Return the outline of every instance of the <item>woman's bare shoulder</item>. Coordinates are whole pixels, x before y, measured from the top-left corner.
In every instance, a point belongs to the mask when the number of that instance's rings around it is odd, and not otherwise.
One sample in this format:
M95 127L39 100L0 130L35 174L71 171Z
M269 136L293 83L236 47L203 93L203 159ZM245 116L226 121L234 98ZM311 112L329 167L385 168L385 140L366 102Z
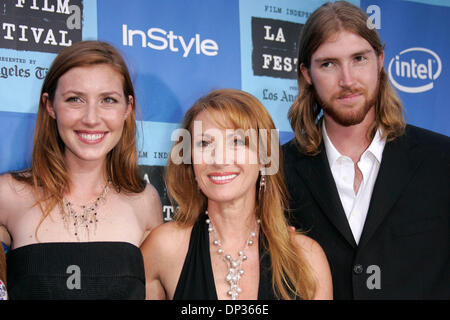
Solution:
M154 201L159 201L159 195L157 190L151 183L147 183L145 188L142 194L147 200L151 202Z
M147 297L151 297L157 292L154 290L162 290L166 293L158 297L173 297L177 282L179 278L186 255L188 251L189 241L192 226L186 227L175 222L171 221L163 224L157 227L152 231L144 242L141 247L146 273L147 288L154 292L147 291Z
M309 253L313 252L315 250L321 249L320 245L313 239L309 237L304 234L300 233L296 233L295 238L297 244L301 246L302 250L306 251Z
M147 230L151 230L155 227L163 223L162 216L162 206L160 197L158 192L155 187L151 184L147 183L147 184L144 190L140 195L142 198L143 207L141 212L147 215L146 217L147 225Z
M5 173L0 175L0 188L1 194L3 194L9 196L9 197L14 195L23 196L23 192L31 193L30 192L33 188L28 184L26 182L15 179L11 173Z
M152 184L148 183L147 182L143 191L138 193L127 193L121 194L125 197L132 201L137 202L142 206L147 206L155 204L155 203L160 204L160 200L159 195L157 190Z
M162 224L154 228L150 233L144 242L141 247L144 255L149 251L155 252L159 252L162 254L173 252L182 247L184 243L189 240L190 232L193 227L186 227L179 224L173 221L171 221Z
M297 244L299 249L308 262L312 270L314 276L316 280L316 291L314 299L332 299L332 282L330 269L326 255L324 251L318 242L311 238L303 234L296 233L295 236L295 240Z
M0 175L0 190L4 192L12 191L18 183L18 181L17 181L13 178L11 173L5 173Z
M302 253L308 260L312 260L316 261L326 262L327 260L326 256L322 248L318 242L311 238L305 235L300 233L296 233L294 238L298 248L300 249Z
M140 222L142 226L144 231L144 235L143 239L145 239L151 230L152 230L157 226L163 223L162 214L162 207L160 197L157 190L154 186L147 183L143 191L139 193L123 193L119 194L123 202L128 203L126 204L131 205Z
M10 173L0 175L0 214L11 211L18 207L28 206L35 201L33 192L32 187L24 182L16 180Z

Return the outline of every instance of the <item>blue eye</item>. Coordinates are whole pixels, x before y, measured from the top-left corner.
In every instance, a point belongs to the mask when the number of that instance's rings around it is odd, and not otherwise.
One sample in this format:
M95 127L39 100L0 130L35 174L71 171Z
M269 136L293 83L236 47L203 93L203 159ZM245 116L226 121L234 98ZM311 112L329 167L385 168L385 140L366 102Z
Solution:
M204 147L204 148L209 146L211 143L210 141L204 140L199 140L201 141L197 141L195 145L198 147Z
M233 142L235 146L245 146L246 144L245 140L243 139L238 138L234 138Z
M322 63L321 66L323 68L328 68L332 67L333 63L331 62L324 62L326 63Z
M113 103L117 103L117 100L111 97L106 97L105 99L104 97L104 102L105 102L109 104Z

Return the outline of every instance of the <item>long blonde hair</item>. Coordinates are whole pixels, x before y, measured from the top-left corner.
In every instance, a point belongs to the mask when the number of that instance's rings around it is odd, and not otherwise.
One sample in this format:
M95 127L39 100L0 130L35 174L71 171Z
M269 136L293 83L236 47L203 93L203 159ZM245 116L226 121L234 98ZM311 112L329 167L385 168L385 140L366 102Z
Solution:
M270 253L272 264L272 278L273 288L278 297L285 299L290 299L298 296L306 300L313 296L315 289L315 282L312 277L310 267L304 256L298 253L291 239L293 231L289 231L287 220L284 214L287 190L284 183L282 169L282 162L279 157L279 170L274 174L265 176L266 180L265 191L256 195L256 215L261 221L261 237L265 250ZM253 96L240 90L230 89L214 90L200 99L186 112L181 127L190 131L194 120L198 114L206 110L219 112L224 118L230 120L235 129L254 129L259 133L259 129L275 130L274 124L269 114L262 104ZM165 179L169 197L176 210L175 216L176 222L187 227L193 225L207 208L207 197L198 189L193 170L192 162L177 164L169 157L168 163L165 174ZM281 150L277 136L277 141L272 141L270 134L266 140L258 138L260 142L260 148L270 151L272 142L279 144L276 150L281 158ZM179 145L182 141L181 136L179 141L174 144L172 150L180 150Z
M66 48L58 54L48 71L42 86L35 129L31 168L20 172L12 173L16 180L25 182L33 187L35 197L43 215L41 220L35 232L36 237L39 226L57 204L61 204L64 194L69 189L69 181L64 158L65 145L60 136L58 130L56 120L49 115L42 97L44 93L48 94L50 101L53 102L55 93L60 77L73 68L103 64L110 66L121 75L125 97L133 96L132 110L125 121L121 138L115 147L106 156L106 176L116 190L133 193L138 193L144 191L145 183L141 178L138 170L136 140L136 102L134 90L128 69L125 62L120 54L114 47L107 43L99 41L83 41Z
M300 70L301 64L309 70L312 56L322 43L338 32L344 30L352 32L367 40L374 49L376 54L380 56L384 49L376 29L367 27L368 17L360 8L344 1L340 1L332 3L326 3L313 12L302 29L298 45L298 84L299 94L289 111L288 116L297 141L303 154L318 155L322 137L320 121L318 117L322 109L315 97L314 86L307 83ZM383 137L390 141L403 134L406 125L403 106L397 94L390 84L388 77L382 66L379 77L379 89L375 106L375 112L376 120L367 133L368 140L372 140L378 128L383 128Z

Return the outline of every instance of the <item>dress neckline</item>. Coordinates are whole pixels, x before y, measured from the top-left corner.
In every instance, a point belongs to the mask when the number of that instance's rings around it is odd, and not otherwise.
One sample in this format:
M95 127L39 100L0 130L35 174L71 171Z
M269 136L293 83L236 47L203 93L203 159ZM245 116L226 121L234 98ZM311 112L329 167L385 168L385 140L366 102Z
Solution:
M60 246L58 247L67 246L78 246L85 247L95 245L116 245L129 246L135 249L139 249L140 248L130 242L124 241L93 241L87 242L89 241L77 242L64 242L53 241L49 242L44 242L27 244L10 250L9 249L8 254L19 251L33 248L37 247L41 247Z

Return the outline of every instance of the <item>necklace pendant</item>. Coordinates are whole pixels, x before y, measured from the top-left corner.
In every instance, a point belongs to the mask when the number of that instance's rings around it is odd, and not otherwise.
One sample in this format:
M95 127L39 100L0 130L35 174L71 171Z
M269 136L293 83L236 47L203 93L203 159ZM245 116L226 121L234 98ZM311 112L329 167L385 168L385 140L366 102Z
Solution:
M90 225L93 225L94 231L93 229L94 235L96 231L98 219L97 218L97 211L101 204L103 204L106 200L106 196L109 190L109 180L104 188L103 192L92 204L77 205L63 198L62 203L60 207L60 211L65 228L70 234L71 230L69 229L73 229L73 234L77 239L77 241L80 241L80 232L86 236L88 241L90 241L90 236L91 230ZM79 214L75 208L75 206L82 210Z
M238 297L242 290L237 284L233 284L230 286L230 290L226 293L231 297L232 300L238 300Z
M221 241L215 237L213 239L212 244L218 247L217 253L222 256L223 261L228 265L228 271L225 277L225 281L229 283L230 288L227 292L228 296L230 296L232 300L237 300L242 290L239 286L239 282L245 271L242 268L242 263L247 260L247 256L245 254L246 249L250 246L254 244L253 238L258 234L254 231L250 233L248 238L242 250L238 251L238 255L237 259L233 259L230 254L225 254L222 245ZM208 231L211 235L216 236L216 231L210 218L206 218L206 223L208 226ZM260 225L260 220L257 218L257 225ZM206 216L208 213L206 210Z

